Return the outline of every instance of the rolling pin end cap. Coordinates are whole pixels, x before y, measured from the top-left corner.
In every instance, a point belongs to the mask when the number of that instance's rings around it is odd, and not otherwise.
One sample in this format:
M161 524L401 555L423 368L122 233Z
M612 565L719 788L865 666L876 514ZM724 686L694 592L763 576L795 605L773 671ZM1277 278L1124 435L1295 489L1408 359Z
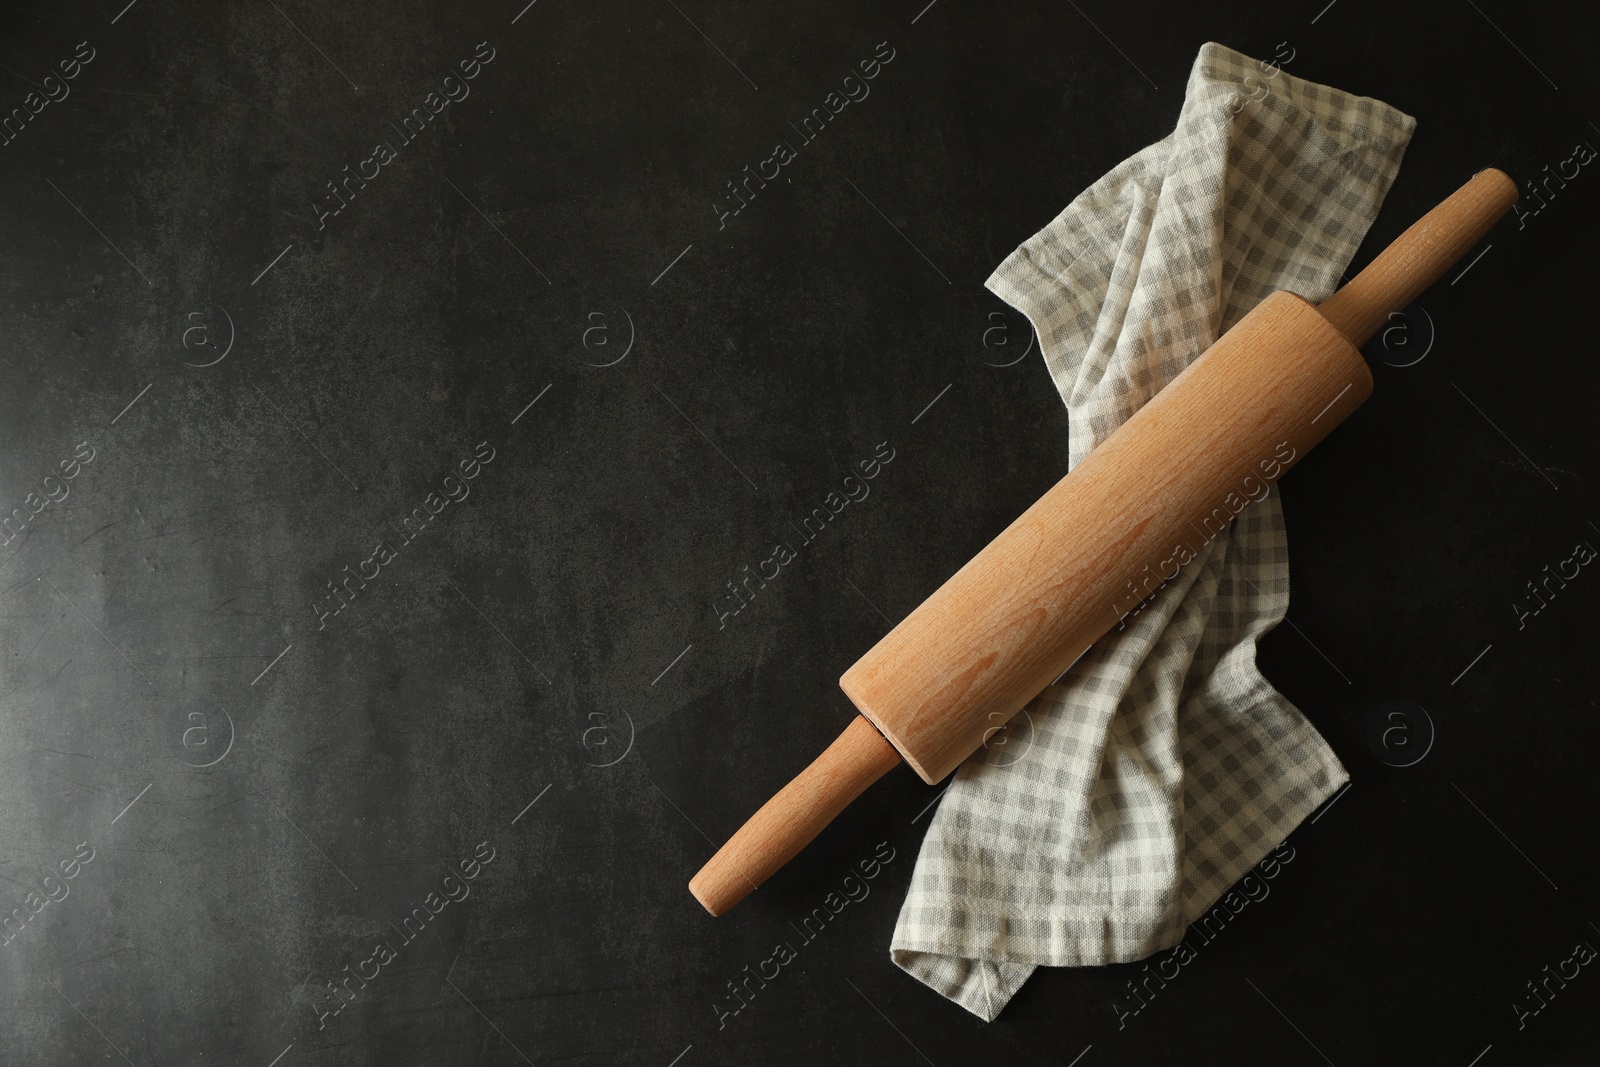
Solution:
M1518 190L1515 180L1505 171L1496 167L1487 167L1473 174L1474 178L1487 174L1492 176L1509 191L1514 201L1518 196Z
M721 892L711 884L706 871L702 870L689 883L690 892L712 917L719 917L727 912L743 895L730 900L727 893Z

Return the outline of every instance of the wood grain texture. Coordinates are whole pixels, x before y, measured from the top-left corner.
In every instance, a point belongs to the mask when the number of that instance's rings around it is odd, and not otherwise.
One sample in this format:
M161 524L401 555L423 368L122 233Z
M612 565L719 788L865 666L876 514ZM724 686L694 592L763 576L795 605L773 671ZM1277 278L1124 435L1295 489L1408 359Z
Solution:
M690 881L690 892L715 917L726 912L790 860L864 790L900 762L900 756L869 722L858 716L814 762L757 811Z
M1353 279L1320 305L1321 314L1357 346L1363 346L1391 314L1405 308L1484 238L1496 222L1508 211L1518 196L1516 183L1504 172L1491 168L1481 171L1404 232Z
M1166 579L1174 577L1183 561L1199 553L1226 524L1370 395L1373 380L1361 355L1313 306L1291 293L1271 295L1127 421L844 674L839 684L929 784L943 778Z

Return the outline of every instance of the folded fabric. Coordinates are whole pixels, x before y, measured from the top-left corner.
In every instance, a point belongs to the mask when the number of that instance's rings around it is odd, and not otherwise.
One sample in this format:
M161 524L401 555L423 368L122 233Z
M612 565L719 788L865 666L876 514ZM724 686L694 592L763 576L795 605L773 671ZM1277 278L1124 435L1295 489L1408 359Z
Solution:
M1018 715L1001 745L979 752L958 770L927 832L891 944L894 963L987 1021L993 1019L1036 967L1132 962L1179 943L1187 927L1348 779L1348 773L1305 716L1267 682L1255 664L1256 641L1283 618L1288 606L1288 555L1277 489L1242 513L1172 580ZM1070 417L1069 465L1075 465L1264 297L1283 288L1318 302L1334 290L1397 173L1416 122L1381 102L1301 80L1213 42L1198 53L1176 129L1096 182L1000 265L986 286L1028 316Z

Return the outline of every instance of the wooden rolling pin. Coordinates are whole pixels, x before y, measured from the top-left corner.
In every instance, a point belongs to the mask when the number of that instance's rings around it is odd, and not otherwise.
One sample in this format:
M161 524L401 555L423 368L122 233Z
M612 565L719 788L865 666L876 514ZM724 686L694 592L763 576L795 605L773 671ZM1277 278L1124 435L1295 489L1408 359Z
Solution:
M1110 436L847 671L839 684L862 714L803 772L762 807L691 880L690 891L712 915L721 915L785 864L866 788L903 759L930 785L940 781L1166 580L1371 394L1373 380L1359 349L1393 312L1402 310L1484 237L1517 199L1516 184L1504 173L1490 168L1479 173L1404 233L1353 280L1318 306L1282 290L1265 299Z

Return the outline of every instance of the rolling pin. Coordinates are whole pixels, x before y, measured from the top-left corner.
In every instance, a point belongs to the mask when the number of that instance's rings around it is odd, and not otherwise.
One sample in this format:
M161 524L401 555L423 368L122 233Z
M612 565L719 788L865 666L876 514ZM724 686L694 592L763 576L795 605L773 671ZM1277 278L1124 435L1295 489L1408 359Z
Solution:
M788 862L864 790L903 759L929 785L942 780L1095 643L1169 580L1221 530L1369 396L1374 382L1359 349L1393 313L1406 307L1487 234L1518 198L1515 182L1500 170L1480 172L1406 231L1362 272L1318 306L1282 290L1257 305L845 672L839 683L860 714L816 760L754 814L690 881L690 892L713 915L721 915Z

